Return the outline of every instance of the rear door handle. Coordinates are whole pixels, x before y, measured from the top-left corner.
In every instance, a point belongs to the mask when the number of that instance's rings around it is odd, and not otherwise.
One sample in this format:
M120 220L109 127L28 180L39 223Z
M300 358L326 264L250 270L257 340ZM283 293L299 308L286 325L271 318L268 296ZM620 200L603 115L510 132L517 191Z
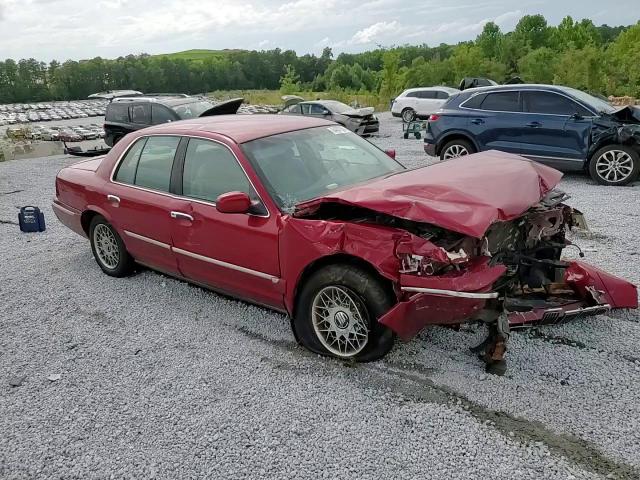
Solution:
M186 213L182 212L175 211L171 211L170 214L171 218L178 219L183 219L187 220L192 221L194 220L192 216Z
M471 123L476 125L480 125L485 123L483 119L478 119L480 118L471 120Z
M542 124L540 122L534 121L527 124L526 125L527 127L534 128L539 128Z

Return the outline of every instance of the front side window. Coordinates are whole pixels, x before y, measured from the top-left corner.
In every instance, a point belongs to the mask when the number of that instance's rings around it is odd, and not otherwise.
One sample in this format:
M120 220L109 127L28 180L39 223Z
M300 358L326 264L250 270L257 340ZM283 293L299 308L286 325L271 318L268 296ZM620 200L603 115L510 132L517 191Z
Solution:
M522 92L525 111L531 113L558 115L564 115L568 116L576 114L583 116L589 116L592 114L583 107L565 96L550 92L535 91Z
M502 92L488 93L481 105L481 109L485 110L501 112L520 112L519 99L519 93L514 91L510 91L508 92Z
M242 149L273 199L283 211L289 211L298 203L325 194L335 189L405 170L404 167L367 141L343 127L337 126L318 127L275 135L251 141L242 145Z
M323 115L327 112L326 108L321 105L317 104L311 104L311 114L314 115Z
M447 99L449 98L449 94L447 92L441 91L437 91L436 94L436 98L439 99Z
M152 124L155 125L170 122L175 120L175 119L171 112L167 107L160 105L152 105Z
M173 136L153 136L148 137L140 155L135 174L133 183L138 186L166 192L169 192L171 173L175 154L181 137Z
M252 200L256 200L257 196L244 172L235 157L226 146L213 142L199 139L190 139L186 152L184 164L182 194L188 197L215 202L220 194L236 191L247 193Z

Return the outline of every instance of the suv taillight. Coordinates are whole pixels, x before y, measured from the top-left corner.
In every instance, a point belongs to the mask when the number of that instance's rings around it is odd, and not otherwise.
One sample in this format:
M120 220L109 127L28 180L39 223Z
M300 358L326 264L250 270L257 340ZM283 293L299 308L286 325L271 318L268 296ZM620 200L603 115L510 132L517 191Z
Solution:
M435 121L439 120L440 116L440 115L435 114L431 114L428 119L430 121Z

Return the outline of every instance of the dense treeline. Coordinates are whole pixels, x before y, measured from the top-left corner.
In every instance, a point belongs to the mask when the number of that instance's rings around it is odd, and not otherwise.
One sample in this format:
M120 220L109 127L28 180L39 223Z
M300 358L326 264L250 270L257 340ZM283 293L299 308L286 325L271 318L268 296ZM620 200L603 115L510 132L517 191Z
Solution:
M99 58L88 60L44 63L33 59L0 61L0 103L84 98L90 93L112 89L133 89L149 92L182 92L193 93L232 89L281 89L286 92L303 91L346 91L379 93L381 99L389 99L406 87L441 84L456 86L463 76L488 77L500 82L517 75L527 82L564 84L601 94L640 96L640 23L630 27L595 26L590 20L575 21L568 16L557 26L549 26L541 14L522 17L513 32L503 33L496 24L489 22L475 41L432 47L425 45L382 48L357 54L342 53L334 59L330 48L325 48L322 54L297 56L292 50L246 51L238 50L217 52L209 56L192 59L168 55L131 55L111 60Z

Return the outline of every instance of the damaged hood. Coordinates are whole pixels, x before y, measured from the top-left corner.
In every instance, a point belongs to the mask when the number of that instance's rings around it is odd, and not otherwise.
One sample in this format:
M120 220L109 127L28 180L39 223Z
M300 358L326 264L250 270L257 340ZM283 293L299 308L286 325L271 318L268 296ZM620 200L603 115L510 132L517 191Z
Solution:
M626 123L640 123L640 108L637 106L632 106L628 105L617 109L609 114L610 115L617 120Z
M374 108L372 107L362 107L364 108L355 109L351 108L353 109L337 113L350 117L365 117L370 115L374 113Z
M516 155L495 151L488 151L451 160L430 166L406 171L341 190L298 204L294 213L296 217L312 216L322 205L332 203L359 207L408 220L434 225L480 239L492 223L499 221L508 221L521 215L537 203L560 182L562 172Z

